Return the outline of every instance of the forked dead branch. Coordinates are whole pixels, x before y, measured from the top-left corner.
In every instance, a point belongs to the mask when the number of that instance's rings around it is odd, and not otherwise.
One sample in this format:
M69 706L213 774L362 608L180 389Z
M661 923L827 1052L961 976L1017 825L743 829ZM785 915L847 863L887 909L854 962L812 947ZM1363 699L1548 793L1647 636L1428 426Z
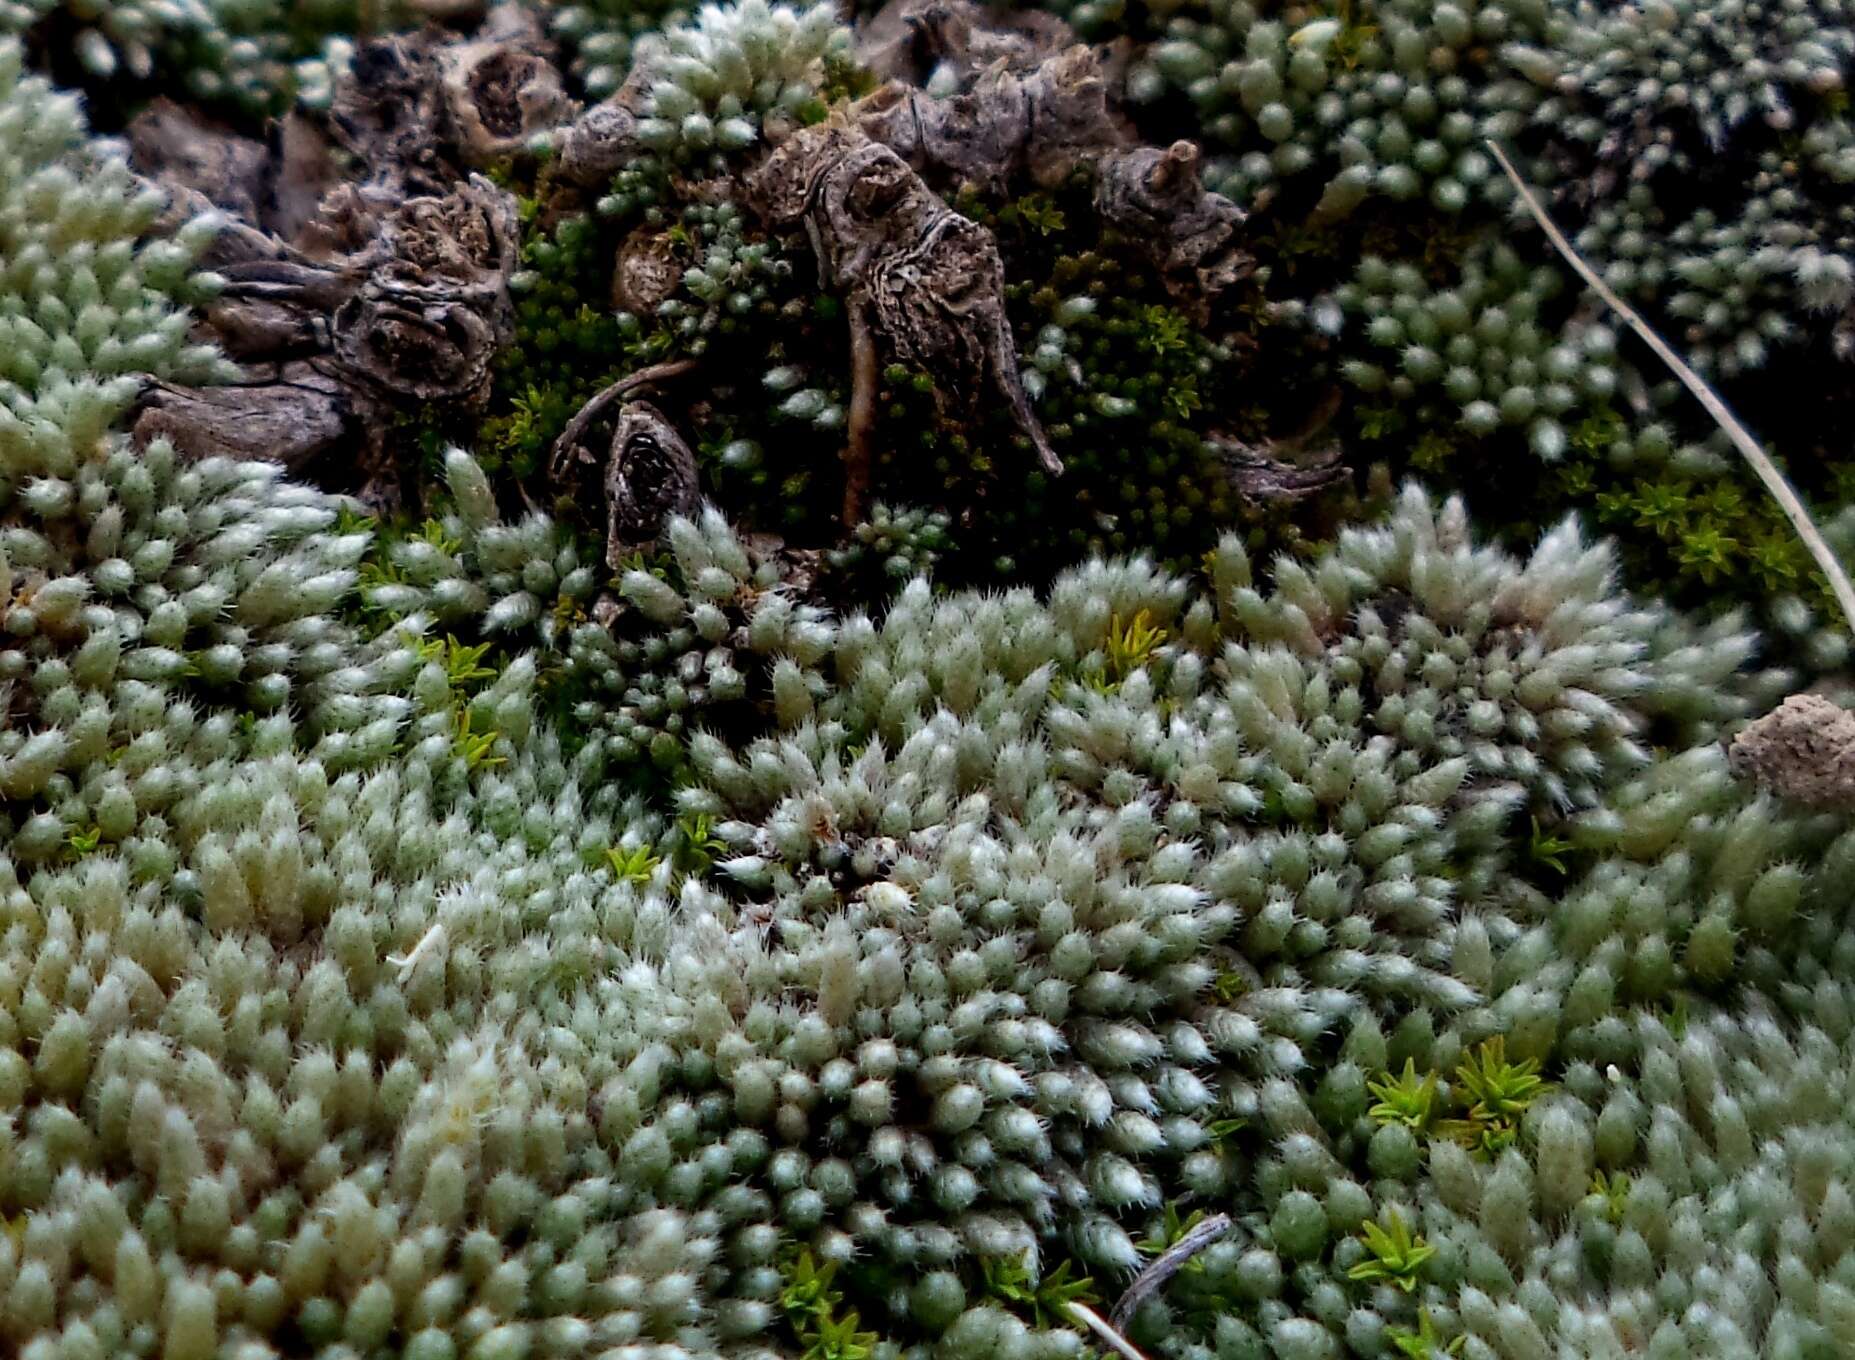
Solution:
M246 382L222 389L152 386L139 427L189 450L272 457L301 472L350 447L361 449L355 484L379 506L398 502L398 473L383 445L391 422L435 406L481 409L494 356L512 339L508 284L516 265L515 201L474 171L503 163L550 135L555 153L543 169L541 213L554 214L648 152L641 116L658 69L645 58L613 97L581 113L566 96L552 50L527 11L499 6L473 36L437 29L363 43L325 121L292 113L265 144L210 127L168 107L130 130L142 166L196 209L203 198L235 219L211 262L227 282L205 325L247 369ZM778 117L701 194L746 205L764 232L812 255L821 286L843 302L850 360L842 519L847 530L865 518L879 440L877 386L886 362L928 373L941 420L970 425L996 405L1050 476L1063 467L1020 376L1021 361L1005 306L1006 271L991 231L951 208L947 197L963 189L997 193L1015 179L1050 187L1086 175L1098 217L1143 255L1180 311L1202 323L1254 263L1241 245L1242 210L1202 186L1195 146L1143 147L1115 106L1121 54L1077 43L1060 20L995 19L965 0L909 0L869 22L859 55L886 82L809 128ZM616 411L625 430L658 429L645 459L615 432L605 451L581 447L616 397L664 377L650 365L600 391L557 438L551 465L563 477L586 455L604 459L615 555L648 538L641 507L687 508L698 489L694 461L666 409ZM620 246L612 286L617 305L649 311L680 282L660 229L642 227ZM950 97L931 97L921 86L932 71L960 86ZM1261 476L1258 494L1280 494L1279 478Z

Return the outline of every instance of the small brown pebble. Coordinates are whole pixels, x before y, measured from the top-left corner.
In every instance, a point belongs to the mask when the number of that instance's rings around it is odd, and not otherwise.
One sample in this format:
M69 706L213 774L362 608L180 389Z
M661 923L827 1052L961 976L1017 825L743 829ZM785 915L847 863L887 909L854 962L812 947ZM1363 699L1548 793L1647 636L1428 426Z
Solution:
M1746 727L1732 740L1728 757L1733 770L1781 797L1818 808L1855 810L1855 714L1816 694L1798 694L1786 699L1779 707Z

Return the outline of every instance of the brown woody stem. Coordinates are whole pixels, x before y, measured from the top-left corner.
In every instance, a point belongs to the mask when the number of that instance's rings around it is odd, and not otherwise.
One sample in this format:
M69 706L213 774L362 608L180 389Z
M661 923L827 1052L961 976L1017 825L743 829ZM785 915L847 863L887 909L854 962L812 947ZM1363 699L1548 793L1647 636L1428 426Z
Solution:
M847 423L847 442L843 457L845 468L845 485L842 518L846 530L852 530L861 522L871 480L879 372L876 343L864 305L855 302L850 309L850 344L852 371L852 391Z
M637 370L607 386L584 404L555 442L550 461L550 474L557 480L565 474L568 461L581 436L594 417L615 399L642 387L668 381L693 371L698 365L694 359L685 358L656 364Z

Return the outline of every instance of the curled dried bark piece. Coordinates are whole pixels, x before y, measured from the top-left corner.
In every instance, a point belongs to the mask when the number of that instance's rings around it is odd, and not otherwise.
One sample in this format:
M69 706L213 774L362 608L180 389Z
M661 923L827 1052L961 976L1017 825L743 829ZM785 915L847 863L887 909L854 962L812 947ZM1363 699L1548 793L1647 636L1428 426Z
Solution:
M637 370L614 382L587 401L570 421L553 446L549 467L550 475L558 480L565 477L576 457L583 461L593 461L593 457L583 444L582 439L589 425L609 404L620 396L669 381L693 371L697 365L691 358L662 362Z
M1212 440L1212 447L1220 456L1239 496L1250 504L1285 503L1303 500L1347 479L1352 473L1342 460L1338 449L1324 450L1307 462L1299 464L1285 461L1261 450L1230 440Z
M631 232L621 244L616 255L612 284L612 302L615 309L645 316L653 314L658 306L673 295L681 283L684 272L675 255L675 243L669 231L645 227Z
M367 179L398 197L442 195L459 177L446 152L447 111L443 93L441 48L446 36L441 29L430 27L418 32L371 40L357 44L346 76L338 82L328 116L337 143L365 166Z
M517 261L517 216L512 198L479 175L444 197L407 201L383 226L377 259L359 290L334 314L332 350L344 369L392 395L418 401L446 399L477 400L487 394L495 353L513 334L513 310L507 283Z
M695 456L661 412L646 402L631 402L622 407L615 428L605 480L608 515L607 564L616 569L631 552L659 540L669 517L694 514L700 494Z
M1750 724L1734 738L1728 751L1733 770L1781 797L1819 808L1855 811L1855 714L1818 695L1809 693L1790 696L1778 708Z
M1021 72L1002 64L990 68L965 92L944 100L897 81L885 85L852 105L851 116L867 135L892 147L912 166L940 182L967 183L999 193L1021 172L1043 187L1054 187L1090 158L1133 144L1132 129L1111 110L1101 56L1093 48L1077 45L1046 58L1032 70Z
M308 363L299 361L241 383L209 388L185 388L155 381L144 395L132 433L141 444L164 436L178 449L194 457L221 456L278 463L292 473L300 473L353 437L356 431L354 411L343 384Z
M1196 145L1180 140L1165 150L1138 148L1106 156L1100 164L1095 203L1102 216L1150 258L1172 296L1204 323L1210 300L1253 271L1256 261L1238 246L1238 232L1246 216L1232 201L1204 189L1200 179L1200 157Z
M549 58L536 12L517 5L500 5L473 39L446 47L441 53L442 87L451 123L452 134L465 163L481 168L521 151L534 133L557 126L572 116L577 107L567 95L558 71Z
M769 156L749 180L749 192L773 225L804 224L815 248L823 283L844 292L852 308L869 307L874 333L903 362L917 365L935 376L938 399L972 408L987 387L1003 397L1048 471L1060 474L1062 466L1033 412L1019 378L1015 345L1005 313L1003 267L991 233L950 209L893 150L840 121L799 131Z
M347 299L359 279L355 273L304 258L272 237L241 223L226 223L201 259L225 281L220 293L203 311L201 337L217 343L235 360L272 361L308 356L328 346L327 314ZM183 197L175 205L182 215L190 212Z

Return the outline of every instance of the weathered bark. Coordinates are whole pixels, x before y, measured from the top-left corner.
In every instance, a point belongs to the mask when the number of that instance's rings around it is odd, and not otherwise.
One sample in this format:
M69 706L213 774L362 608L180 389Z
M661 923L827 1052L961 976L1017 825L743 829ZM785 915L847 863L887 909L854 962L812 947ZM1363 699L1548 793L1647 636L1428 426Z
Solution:
M576 117L534 13L500 4L468 38L438 27L361 42L322 130L300 115L273 125L262 143L202 124L171 105L158 105L131 130L143 169L236 219L208 262L228 279L224 294L205 312L205 331L252 368L248 382L209 393L151 386L143 423L188 448L261 451L305 471L365 434L353 456L387 486L381 433L395 417L430 403L477 405L488 395L492 360L514 330L507 284L518 254L513 200L469 170L521 153L539 131L554 129L558 153L545 174L569 208L641 152L636 114L656 72L643 60L614 98ZM975 419L987 400L1001 399L1048 472L1062 469L1024 391L1005 309L1003 265L991 233L951 210L936 187L969 183L1002 195L1027 181L1052 188L1081 168L1094 173L1099 214L1150 260L1178 303L1200 320L1250 265L1237 243L1242 211L1200 185L1194 147L1143 148L1116 106L1116 53L1079 45L1062 21L1042 15L995 16L969 0L898 0L865 27L863 54L891 82L821 127L788 132L769 122L769 143L743 174L744 196L770 230L804 227L825 286L840 294L857 323L845 513L860 516L876 441L874 375L881 354L932 374L943 413ZM661 231L640 231L624 242L614 268L612 304L648 315L681 284ZM592 414L637 385L627 380L590 402L555 449L558 475L577 457ZM1250 476L1271 495L1303 494L1300 471ZM629 463L619 438L606 458L608 481ZM676 467L673 430L647 445ZM635 435L645 417L629 406L617 423ZM638 515L655 502L655 493L631 498ZM614 526L634 514L611 503ZM335 150L353 166L338 178Z
M1072 43L1064 28L1020 15L994 16L969 0L906 0L878 15L864 49L894 79L852 106L851 116L867 135L889 146L932 183L971 184L999 195L1021 176L1046 189L1062 184L1081 166L1095 169L1097 211L1154 265L1170 295L1202 325L1219 295L1253 271L1254 261L1238 244L1245 215L1233 202L1202 187L1197 147L1181 141L1164 150L1140 146L1131 124L1114 106L1119 65L1113 52ZM960 92L941 98L919 87L929 78L924 63L954 75ZM880 40L879 24L900 25L908 41Z
M441 52L442 86L453 139L464 162L479 169L521 152L533 134L556 127L571 118L577 107L566 94L535 11L517 5L502 5L493 10L482 30L469 41L448 46Z
M132 433L143 444L162 437L193 457L218 456L279 463L294 476L310 470L330 452L358 437L357 412L346 387L305 361L295 361L245 383L207 388L186 388L155 382L145 394Z
M1346 480L1352 474L1337 448L1324 450L1301 462L1288 461L1269 452L1230 439L1213 439L1210 444L1222 462L1233 488L1242 500L1252 504L1280 504L1304 500Z
M693 453L659 410L645 402L632 402L621 410L615 430L604 483L608 509L607 565L616 569L630 553L659 541L671 516L694 514L699 501L698 471Z
M440 29L363 44L352 73L339 84L329 127L338 147L359 160L358 175L338 181L328 139L296 114L272 126L265 142L236 136L169 105L156 104L129 128L137 167L169 189L174 217L216 206L232 218L201 262L224 277L225 288L203 312L202 333L249 367L244 382L210 390L151 384L135 428L144 438L167 437L185 452L267 458L303 474L344 453L352 466L329 480L364 483L363 495L383 506L397 496L397 473L386 456L385 433L395 416L433 402L474 408L488 397L494 356L514 335L508 284L519 254L514 199L462 165L489 145L468 142L467 111L509 97L519 117L552 118L566 111L546 98L533 16L496 22L473 44L452 40ZM489 51L504 37L512 62L496 67Z
M1001 395L1047 471L1060 475L1062 465L1030 407L1018 373L1015 345L1005 312L1003 265L990 233L949 208L894 151L839 120L798 132L770 155L748 179L748 194L773 227L804 224L818 254L821 281L846 295L852 308L868 308L874 332L896 358L935 374L937 399L972 412L987 388Z
M222 211L239 224L292 245L303 246L306 229L319 212L325 196L341 183L326 136L306 117L293 113L270 123L264 140L242 136L162 97L132 119L125 131L133 167L185 200L176 207L188 214L209 207ZM171 214L165 225L177 225L181 218Z
M145 392L135 430L143 439L164 436L190 455L229 454L277 461L300 474L347 449L375 503L391 504L395 479L384 464L381 438L394 413L433 400L478 405L487 397L494 356L513 334L513 312L506 285L517 255L513 201L478 176L442 198L412 199L386 218L364 251L323 264L242 223L230 227L215 243L208 262L226 279L221 293L203 314L204 329L232 357L250 364L245 382L200 390L153 383Z

